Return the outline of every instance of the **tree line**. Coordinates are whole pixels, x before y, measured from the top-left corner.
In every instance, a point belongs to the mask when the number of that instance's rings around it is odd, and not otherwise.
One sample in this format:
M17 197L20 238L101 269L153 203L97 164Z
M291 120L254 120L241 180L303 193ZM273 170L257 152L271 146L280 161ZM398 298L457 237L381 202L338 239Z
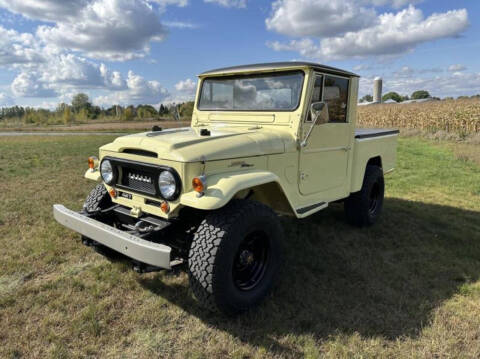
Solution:
M194 105L193 101L176 104L160 105L157 109L153 106L143 104L135 106L125 106L115 105L108 108L103 108L92 104L88 96L82 92L73 96L71 104L61 103L53 110L19 106L5 107L0 109L0 121L21 122L25 124L39 124L43 125L52 124L63 124L67 125L75 123L81 123L98 120L118 120L127 121L152 119L159 120L177 120L190 119L192 114Z
M441 100L437 97L432 97L428 91L424 90L419 90L412 93L411 96L405 95L401 95L396 92L388 92L382 96L382 103L389 100L393 100L399 103L410 100L418 100L430 98ZM360 103L369 102L373 102L373 96L369 94L362 97L359 101ZM459 99L480 98L480 95L476 95L472 96L460 96L456 98ZM443 100L453 100L453 97L447 97Z

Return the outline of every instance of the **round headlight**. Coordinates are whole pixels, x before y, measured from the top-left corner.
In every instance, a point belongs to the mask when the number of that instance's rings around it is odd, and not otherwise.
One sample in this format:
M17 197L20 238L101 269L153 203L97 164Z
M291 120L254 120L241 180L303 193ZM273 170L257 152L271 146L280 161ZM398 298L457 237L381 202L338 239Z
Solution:
M177 184L174 176L171 172L167 171L164 171L160 173L160 174L158 182L160 191L162 197L168 200L173 198L175 195L177 188Z
M110 161L108 160L103 160L101 164L100 169L101 175L104 181L108 184L112 184L114 179L114 174L113 167Z

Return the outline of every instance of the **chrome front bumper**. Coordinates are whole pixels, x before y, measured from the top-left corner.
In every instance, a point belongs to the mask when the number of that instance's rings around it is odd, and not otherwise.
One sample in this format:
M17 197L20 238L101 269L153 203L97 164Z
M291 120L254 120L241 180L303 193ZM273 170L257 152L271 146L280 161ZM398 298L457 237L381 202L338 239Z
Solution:
M62 205L56 203L53 207L54 218L61 224L81 234L88 238L140 262L148 264L153 266L167 269L171 269L170 247L160 244L148 241L115 228L66 208Z

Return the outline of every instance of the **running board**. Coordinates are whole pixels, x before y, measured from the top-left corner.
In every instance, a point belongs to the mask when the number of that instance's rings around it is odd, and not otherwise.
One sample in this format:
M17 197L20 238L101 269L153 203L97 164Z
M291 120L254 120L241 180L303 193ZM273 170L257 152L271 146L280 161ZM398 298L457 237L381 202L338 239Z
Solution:
M296 209L296 211L299 215L303 215L310 212L317 210L317 211L325 208L328 207L328 203L324 202L319 202L319 203Z

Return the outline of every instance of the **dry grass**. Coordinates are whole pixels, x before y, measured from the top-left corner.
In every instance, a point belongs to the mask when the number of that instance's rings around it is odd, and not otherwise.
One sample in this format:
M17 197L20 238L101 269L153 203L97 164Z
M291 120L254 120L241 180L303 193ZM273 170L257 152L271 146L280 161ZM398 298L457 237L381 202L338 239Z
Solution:
M112 137L27 137L7 138L0 138L0 319L0 358L74 358L78 357L163 358L232 358L403 357L480 357L480 168L470 162L456 160L450 148L414 138L400 139L398 169L387 181L387 197L382 220L372 228L360 230L345 225L341 205L336 205L306 220L282 219L287 239L283 277L272 295L260 309L235 319L209 314L192 300L184 271L142 275L132 272L128 263L109 261L81 245L79 236L54 222L51 212L51 205L59 202L78 210L93 184L82 179L86 157L96 152L101 144L111 141Z
M67 126L63 125L37 126L17 126L0 128L1 131L27 131L25 132L37 131L41 132L48 131L75 131L79 132L92 131L128 131L133 130L138 131L151 129L153 125L157 125L163 128L169 128L186 126L190 125L191 121L169 121L164 120L160 121L137 121L127 122L123 121L115 122L92 122L85 124L71 125Z
M439 131L454 132L464 136L468 134L476 133L480 133L480 102L477 98L476 99L462 100L439 101L415 104L399 105L392 104L386 105L362 106L358 108L358 122L359 126L368 127L397 127L405 129L416 129L432 133Z

